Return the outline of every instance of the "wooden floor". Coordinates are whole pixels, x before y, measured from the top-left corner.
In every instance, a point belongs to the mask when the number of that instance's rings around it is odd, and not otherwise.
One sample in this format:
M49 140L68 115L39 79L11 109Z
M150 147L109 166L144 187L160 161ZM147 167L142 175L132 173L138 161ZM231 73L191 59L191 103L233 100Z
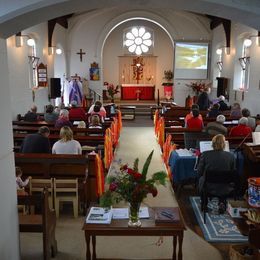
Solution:
M179 206L180 207L186 223L188 227L201 237L204 238L202 231L198 223L197 222L196 217L191 205L189 198L191 196L198 196L195 189L192 185L186 185L182 190L178 198L177 198ZM230 244L222 243L224 244L218 243L212 243L212 245L218 249L221 253L223 257L224 260L228 260L230 256L228 256Z

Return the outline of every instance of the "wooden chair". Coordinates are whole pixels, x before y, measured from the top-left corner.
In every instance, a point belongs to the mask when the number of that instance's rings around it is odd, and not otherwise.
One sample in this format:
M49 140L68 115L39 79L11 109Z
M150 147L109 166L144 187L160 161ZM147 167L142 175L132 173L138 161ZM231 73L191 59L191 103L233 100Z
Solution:
M20 232L42 233L43 239L43 259L48 260L53 257L57 254L57 242L55 236L56 222L56 218L54 210L49 210L48 199L48 191L45 187L40 194L36 195L32 195L22 196L18 195L18 205L26 205L29 209L33 206L40 206L42 212L35 214L29 211L27 215L19 214L19 228Z
M76 219L78 216L78 179L55 179L54 177L54 199L55 203L56 217L59 217L59 210L60 202L64 202L71 201L73 202L73 206L74 216Z
M42 192L43 188L47 188L49 194L48 196L50 209L54 209L53 198L53 178L47 179L43 179L31 178L29 182L29 191L30 195L33 195L34 193L38 193Z

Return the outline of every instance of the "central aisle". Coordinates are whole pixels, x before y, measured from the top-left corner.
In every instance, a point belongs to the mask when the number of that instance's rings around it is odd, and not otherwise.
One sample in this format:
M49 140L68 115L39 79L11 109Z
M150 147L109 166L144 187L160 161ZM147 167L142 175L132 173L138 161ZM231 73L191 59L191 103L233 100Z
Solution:
M154 154L150 165L148 174L151 174L157 171L165 170L164 164L162 162L160 148L156 141L154 133L153 127L123 127L120 138L119 144L116 150L114 160L109 171L112 172L118 167L118 160L121 159L123 163L127 163L132 166L135 158L139 157L139 168L141 169L147 157L152 150L154 150ZM98 237L97 242L97 250L99 258L144 258L146 259L171 258L172 250L172 238L168 237L163 238L164 243L160 246L157 246L158 237L109 237L109 244L107 241L108 237ZM215 260L222 259L219 251L209 244L189 229L184 234L183 253L184 259L191 260L196 260L207 259ZM174 207L178 205L169 181L166 187L159 186L157 197L153 198L150 193L144 203L149 206L169 206Z

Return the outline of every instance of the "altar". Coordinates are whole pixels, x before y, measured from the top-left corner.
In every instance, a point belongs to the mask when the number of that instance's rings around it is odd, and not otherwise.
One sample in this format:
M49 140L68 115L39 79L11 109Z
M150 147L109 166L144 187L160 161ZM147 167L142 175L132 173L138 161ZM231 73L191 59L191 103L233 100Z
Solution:
M121 87L121 99L124 100L154 100L155 94L155 85L151 84L122 84Z

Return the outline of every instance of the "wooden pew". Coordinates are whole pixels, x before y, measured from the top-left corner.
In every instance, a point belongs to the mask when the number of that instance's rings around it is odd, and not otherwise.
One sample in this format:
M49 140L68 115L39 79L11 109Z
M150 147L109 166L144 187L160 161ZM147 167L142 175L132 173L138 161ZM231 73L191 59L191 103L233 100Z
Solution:
M172 136L172 142L176 144L178 148L185 148L184 133L198 133L203 131L199 131L196 129L190 129L184 130L187 128L170 128L168 132L168 130L165 131L166 138L169 134ZM244 136L234 137L227 136L225 137L226 141L229 141L229 145L231 149L235 149L243 142L252 142L252 136L248 136L245 140L245 137ZM202 135L202 137L201 138L197 137L196 138L197 141L202 140L200 141L205 141L210 140L213 138L209 136L207 137Z
M15 126L25 126L38 127L38 128L42 126L46 126L50 128L50 127L54 127L54 123L52 123L44 121L40 121L30 122L25 121L21 120L23 121L12 121L12 125ZM102 123L102 127L105 129L109 128L110 127L112 122L114 121L112 120L108 119L110 120L106 120L104 121L106 122ZM88 123L86 120L86 125L88 125Z
M104 136L88 136L74 135L74 139L78 141L83 147L84 145L96 147L100 145L104 146ZM21 133L15 134L17 133L13 134L14 140L14 150L15 152L19 152L23 139L25 138L27 134L23 133ZM49 138L51 146L57 141L60 139L60 136L56 134L52 134L47 138Z
M21 167L24 176L31 176L34 178L50 178L63 179L78 178L79 182L79 188L80 200L83 204L84 211L87 208L91 201L97 201L95 190L95 182L96 174L95 161L95 157L91 156L78 155L44 154L29 154L15 153L15 165ZM89 182L94 183L90 185Z
M33 232L42 233L43 237L43 256L44 260L47 260L56 255L57 251L57 242L55 237L56 219L55 211L49 209L48 198L48 190L44 188L40 197L34 195L18 196L18 205L26 205L30 209L32 205L41 207L41 214L31 214L27 215L19 214L19 226L20 232Z
M81 135L88 135L95 134L104 135L105 133L105 129L97 129L81 128L73 127L72 130L74 135L80 134ZM34 133L38 132L39 127L35 126L19 125L14 125L13 128L13 132L14 134L19 133ZM51 126L50 128L49 126L50 132L50 134L59 134L60 130L61 129L57 128Z

